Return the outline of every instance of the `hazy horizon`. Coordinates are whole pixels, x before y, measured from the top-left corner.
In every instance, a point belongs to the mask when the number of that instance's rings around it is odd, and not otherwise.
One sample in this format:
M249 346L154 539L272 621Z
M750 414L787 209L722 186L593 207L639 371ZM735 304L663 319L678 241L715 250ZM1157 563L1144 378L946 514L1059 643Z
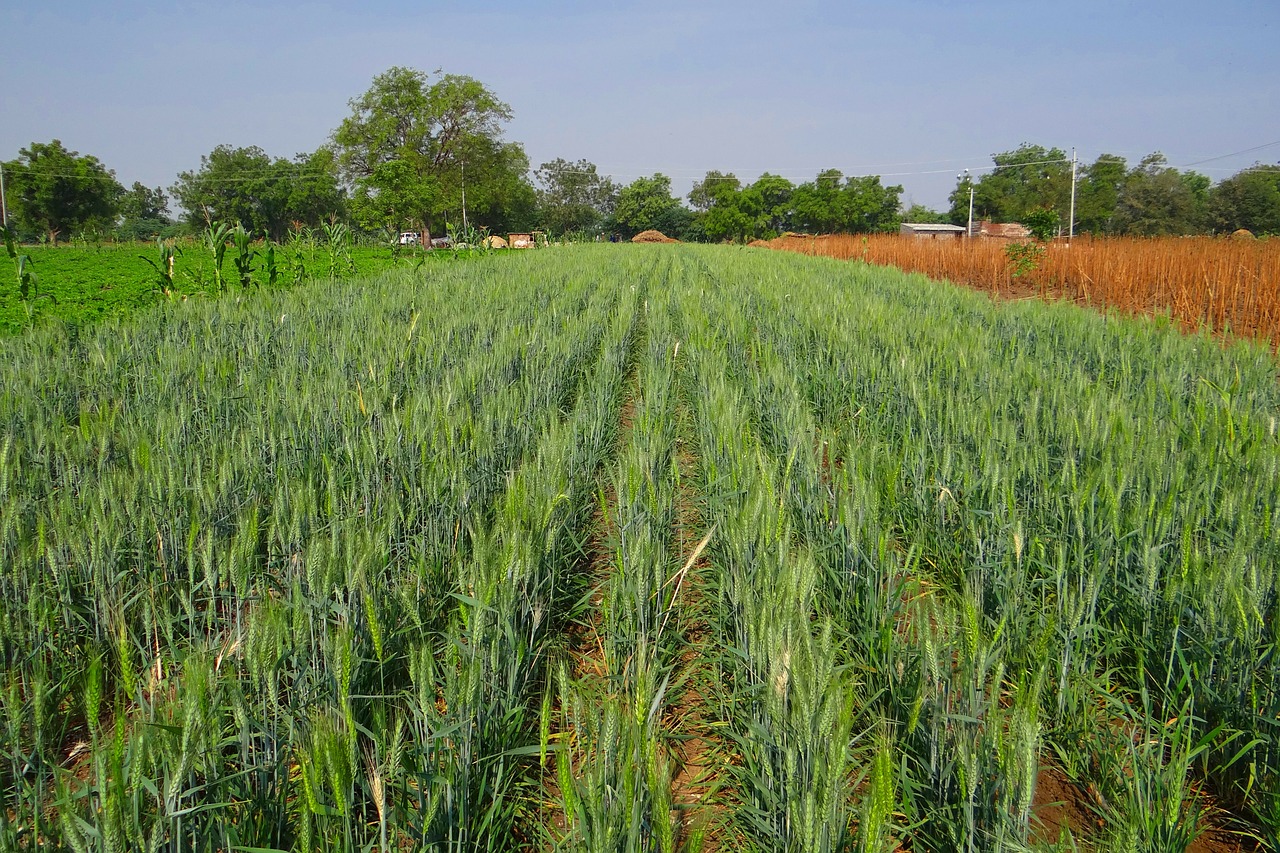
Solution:
M991 155L1026 142L1077 150L1085 163L1106 152L1136 161L1159 149L1174 167L1192 167L1218 181L1254 163L1280 161L1279 3L1226 2L1209 14L1191 3L1081 3L1069 8L996 2L976 6L936 2L881 4L793 3L781 12L763 3L646 4L551 2L532 12L529 4L493 3L482 9L436 11L395 1L354 8L330 4L220 4L124 2L103 6L75 0L55 7L0 6L7 55L0 72L0 159L14 159L22 146L57 138L73 150L97 156L122 182L168 187L218 145L258 146L274 157L291 157L322 145L375 75L394 65L474 76L513 108L505 138L523 143L533 169L552 158L586 159L620 183L662 171L681 196L710 169L733 172L748 183L767 170L800 184L827 167L904 186L903 200L944 210L959 171L989 168Z

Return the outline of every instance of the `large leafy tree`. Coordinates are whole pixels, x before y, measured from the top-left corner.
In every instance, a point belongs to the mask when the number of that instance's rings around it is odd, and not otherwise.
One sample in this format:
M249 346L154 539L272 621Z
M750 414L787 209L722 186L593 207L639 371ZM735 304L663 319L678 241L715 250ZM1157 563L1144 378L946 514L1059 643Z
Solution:
M281 158L272 159L258 146L235 148L222 144L202 158L200 170L181 172L171 191L184 209L186 222L197 228L212 222L236 223L251 231L265 233L276 239L284 238L293 222L298 222L315 227L328 218L344 215L346 198L339 185L335 156L325 149L309 154L300 154L292 161Z
M841 191L841 229L849 233L893 232L899 228L901 221L901 195L904 188L900 185L882 186L880 176L849 177Z
M122 194L119 201L119 211L121 221L116 230L118 236L127 239L146 239L155 236L171 226L168 216L168 197L160 187L150 188L135 181L130 189Z
M683 237L693 214L671 195L671 179L659 172L650 177L639 177L619 191L615 210L609 224L628 238L644 230L658 230L669 236L679 238Z
M747 209L755 213L754 237L772 237L787 229L792 221L792 198L795 188L793 184L784 177L765 172L743 192L748 198Z
M8 201L16 228L21 233L45 235L51 241L84 229L109 229L114 223L124 190L112 172L95 157L68 150L59 139L46 143L33 142L28 148L20 149L18 159L3 164Z
M695 183L688 195L688 200L695 211L704 212L709 210L720 201L734 193L740 191L742 187L741 181L732 173L723 173L717 170L712 170L707 172L702 181Z
M1195 172L1181 172L1169 166L1163 154L1157 152L1147 156L1127 174L1118 194L1115 217L1118 232L1139 236L1161 236L1193 234L1204 230L1209 180Z
M774 236L789 226L793 216L792 201L795 187L785 178L767 172L750 185L742 186L735 176L710 171L704 181L695 186L690 194L693 204L706 207L697 217L699 236L713 241L730 240L740 241L756 237Z
M1243 228L1258 234L1280 235L1280 165L1263 165L1259 164L1222 181L1210 191L1208 206L1211 224L1216 231L1228 232Z
M814 181L798 185L793 193L794 227L805 232L816 233L835 233L845 230L841 188L844 177L841 171L834 169L820 171Z
M1024 143L1017 149L992 155L994 168L974 183L974 219L991 219L1004 222L1018 222L1034 211L1047 209L1056 210L1064 221L1069 212L1071 189L1071 165L1063 149ZM969 212L969 186L967 176L959 179L955 190L950 195L952 223L966 224Z
M1077 189L1076 218L1076 231L1097 234L1113 234L1118 226L1115 220L1115 214L1121 191L1124 186L1127 173L1127 165L1124 158L1104 153L1082 170Z
M879 176L844 177L838 169L828 169L819 173L813 181L801 184L788 193L763 194L762 199L776 199L772 210L756 222L758 235L790 228L813 233L864 233L896 230L901 220L900 214L902 185L883 186ZM766 175L771 185L777 185L778 178Z
M367 227L401 228L421 223L431 232L450 219L461 221L464 207L477 211L479 224L496 225L482 220L509 215L510 204L530 205L533 190L520 188L529 164L520 145L502 141L502 126L512 118L511 109L478 81L468 76L444 75L435 80L419 70L395 66L374 78L370 89L350 103L352 112L332 135L343 176L354 188L356 218Z
M538 206L541 223L550 232L557 235L572 232L589 232L597 230L602 222L613 212L619 190L610 177L598 175L596 165L584 159L573 162L559 158L542 164L534 175L540 186L538 192Z

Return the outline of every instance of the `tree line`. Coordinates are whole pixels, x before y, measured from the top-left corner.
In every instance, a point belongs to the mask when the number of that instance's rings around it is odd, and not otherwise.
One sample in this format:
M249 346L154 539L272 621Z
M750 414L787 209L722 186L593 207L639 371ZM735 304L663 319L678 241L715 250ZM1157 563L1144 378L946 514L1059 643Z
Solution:
M1257 164L1214 185L1205 174L1172 168L1163 154L1155 151L1131 166L1124 157L1106 154L1076 168L1075 232L1117 236L1158 236L1230 233L1242 228L1258 234L1280 234L1280 165ZM1073 165L1063 150L1025 143L1014 150L993 155L993 168L976 180L961 175L951 196L947 222L966 224L972 187L974 218L1005 222L1021 222L1038 212L1056 213L1064 229L1070 216Z
M628 237L650 228L687 241L748 241L790 231L813 233L895 232L903 221L966 223L972 198L974 218L1013 223L1054 216L1064 229L1070 215L1073 166L1062 149L1029 144L996 155L980 177L959 176L946 212L902 203L903 186L882 184L880 176L847 176L831 168L800 184L769 172L747 184L731 173L710 170L683 199L672 195L671 178L659 173L620 186L588 160L555 159L532 170L523 146L503 137L512 109L475 78L395 67L377 76L323 146L290 159L273 158L260 148L219 145L166 190L135 183L127 190L98 158L67 149L60 140L32 144L3 166L11 226L21 240L53 240L92 235L138 240L195 231L219 221L279 240L295 229L340 221L367 233L421 230L437 235L464 225L502 232L541 229L557 237ZM1280 166L1257 165L1214 185L1205 175L1173 168L1156 152L1131 167L1124 158L1105 154L1077 169L1075 232L1150 236L1231 232L1242 227L1258 234L1280 234Z

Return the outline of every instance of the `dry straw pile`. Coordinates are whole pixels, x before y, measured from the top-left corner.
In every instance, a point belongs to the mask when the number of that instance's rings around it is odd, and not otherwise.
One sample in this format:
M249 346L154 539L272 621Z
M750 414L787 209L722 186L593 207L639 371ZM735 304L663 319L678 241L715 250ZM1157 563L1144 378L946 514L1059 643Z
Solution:
M646 230L637 234L632 238L632 242L637 243L675 243L680 241L675 240L656 230Z

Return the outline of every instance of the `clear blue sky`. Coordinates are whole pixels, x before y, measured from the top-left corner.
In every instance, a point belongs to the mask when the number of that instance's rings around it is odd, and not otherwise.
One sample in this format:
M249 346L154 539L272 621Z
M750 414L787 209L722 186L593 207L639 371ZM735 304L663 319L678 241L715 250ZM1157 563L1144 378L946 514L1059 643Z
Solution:
M989 166L991 154L1027 142L1078 150L1086 161L1106 152L1136 160L1158 148L1177 167L1280 140L1280 1L1037 3L900 0L896 2L608 2L371 3L115 2L0 0L0 158L11 159L30 142L60 138L69 148L98 156L125 183L168 186L218 144L258 145L274 156L290 156L322 145L375 75L395 64L474 76L514 108L506 137L523 143L533 165L557 157L591 160L621 183L661 170L681 193L711 168L750 180L767 170L800 182L829 167L905 185L904 199L942 208L959 169ZM1257 161L1280 162L1280 144L1193 167L1217 180Z

